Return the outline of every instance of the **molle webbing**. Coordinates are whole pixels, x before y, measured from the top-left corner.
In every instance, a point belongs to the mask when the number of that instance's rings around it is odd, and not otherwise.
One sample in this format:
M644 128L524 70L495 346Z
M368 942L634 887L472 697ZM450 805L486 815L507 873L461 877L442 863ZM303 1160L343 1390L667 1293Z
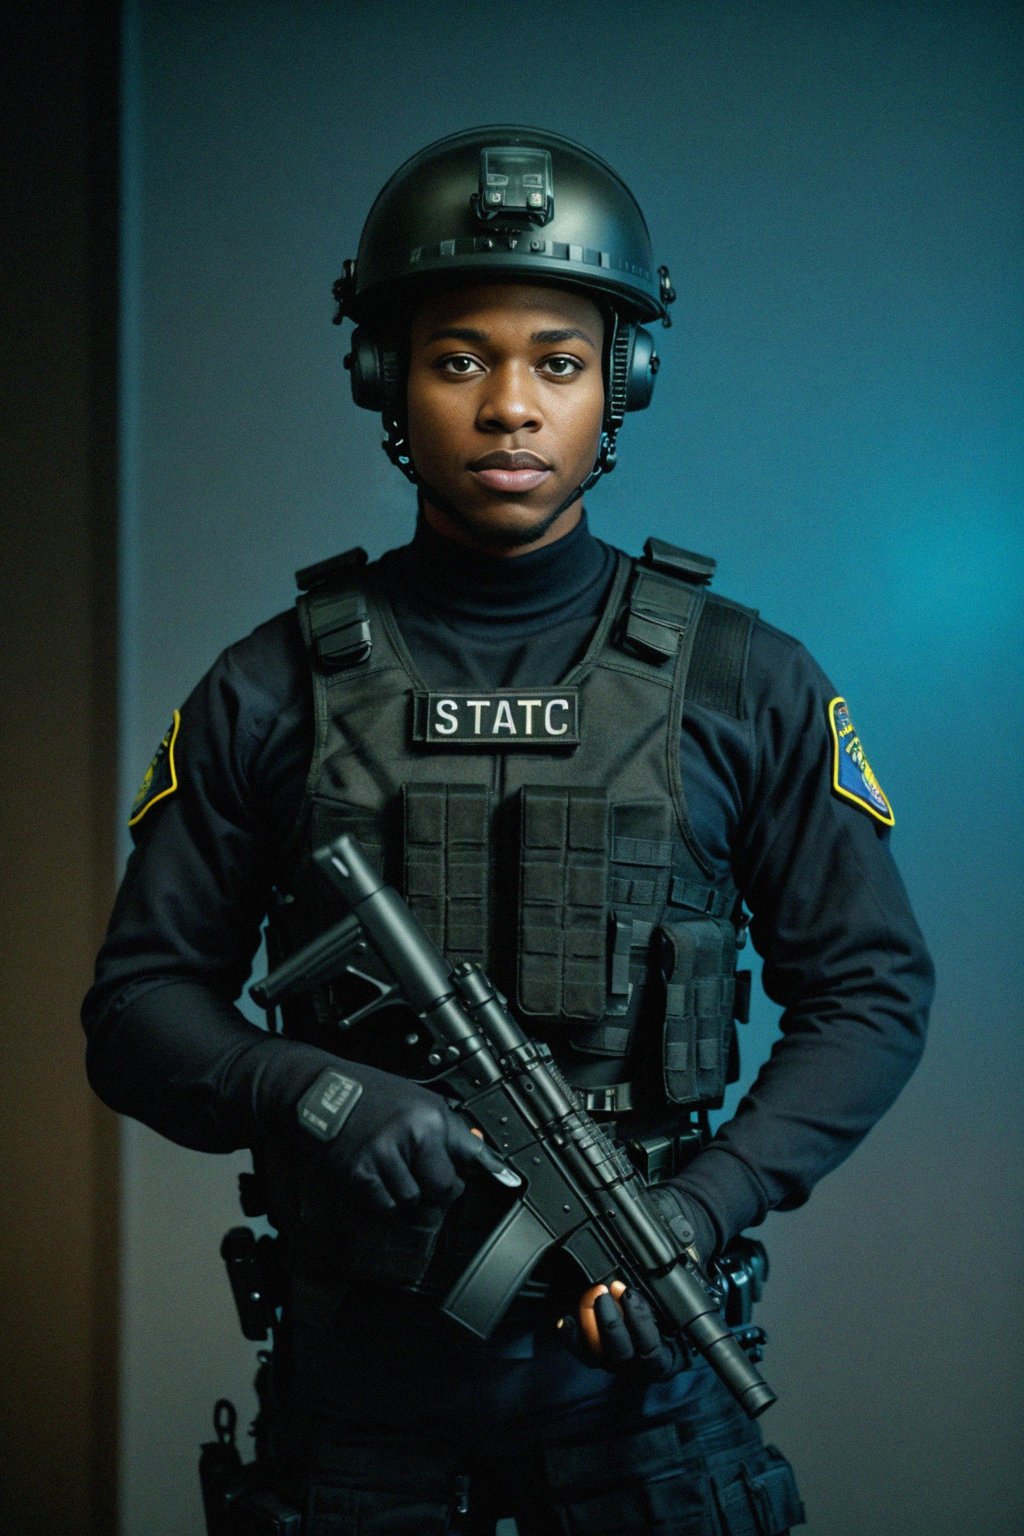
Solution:
M731 922L709 918L666 923L659 931L663 951L661 971L664 978L665 1006L663 1069L666 1095L671 1103L686 1105L717 1099L725 1082L734 1013L736 934Z
M552 1019L590 1021L603 1017L606 999L606 972L608 853L608 801L602 789L536 787L522 789L520 801L520 838L518 992L523 1013Z
M408 902L430 935L445 953L486 965L488 959L490 859L492 800L489 790L480 786L429 783L403 785L404 841L404 884Z
M563 680L579 694L580 742L575 753L461 742L458 753L416 738L411 703L422 682L410 667L386 588L355 552L302 573L301 622L313 665L316 735L309 781L311 847L346 828L357 832L405 895L432 937L451 958L480 961L507 993L524 1022L558 1046L580 1086L604 1090L611 1071L624 1083L636 1043L662 1051L666 1093L678 1104L720 1100L733 1014L736 891L727 875L710 879L689 832L685 798L678 781L678 745L685 700L742 718L744 674L754 614L707 592L713 562L652 540L639 563L620 555L618 573L585 655Z
M687 684L687 697L690 702L736 718L744 717L744 688L751 633L756 613L730 601L708 595L694 642Z
M621 835L613 839L611 854L613 862L608 898L612 904L627 904L641 907L668 901L671 905L709 916L729 916L735 903L734 891L709 886L678 874L668 874L678 853L678 843L670 839L649 839ZM637 867L650 869L650 877L637 873ZM633 866L627 876L615 866Z
M674 874L670 883L669 904L709 917L726 917L731 914L736 902L735 891L710 887Z
M610 901L613 905L628 904L645 907L665 899L667 871L671 866L674 844L671 839L644 838L633 836L615 836L612 847L612 857L616 866L631 866L629 875L625 875L613 866L609 892ZM638 875L636 871L638 865L644 872Z

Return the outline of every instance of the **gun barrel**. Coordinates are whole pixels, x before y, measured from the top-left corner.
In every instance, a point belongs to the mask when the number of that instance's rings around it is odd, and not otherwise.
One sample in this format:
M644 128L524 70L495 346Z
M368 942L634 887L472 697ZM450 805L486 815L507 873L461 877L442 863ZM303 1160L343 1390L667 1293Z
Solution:
M776 1395L739 1344L698 1276L684 1265L679 1265L660 1283L652 1287L661 1298L669 1315L677 1319L684 1313L689 1313L681 1328L690 1345L704 1357L750 1417L756 1417L776 1401Z
M732 1334L728 1333L702 1353L749 1417L754 1419L777 1402L777 1395L756 1369Z
M665 1319L684 1335L689 1345L703 1355L751 1418L765 1411L777 1398L737 1341L720 1310L720 1297L702 1278L694 1266L678 1258L672 1263L673 1245L644 1188L636 1188L633 1178L604 1191L604 1202L614 1208L617 1227L641 1273L652 1298L658 1303Z

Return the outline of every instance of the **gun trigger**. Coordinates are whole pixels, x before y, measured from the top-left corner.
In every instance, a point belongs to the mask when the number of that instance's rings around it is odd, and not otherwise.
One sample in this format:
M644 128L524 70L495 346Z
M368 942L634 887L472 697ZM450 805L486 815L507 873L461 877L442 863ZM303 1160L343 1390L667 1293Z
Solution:
M479 1153L479 1160L481 1167L499 1182L510 1188L518 1188L522 1186L523 1180L519 1173L502 1159L495 1151L486 1144L483 1133L479 1128L471 1126L471 1134L483 1143Z

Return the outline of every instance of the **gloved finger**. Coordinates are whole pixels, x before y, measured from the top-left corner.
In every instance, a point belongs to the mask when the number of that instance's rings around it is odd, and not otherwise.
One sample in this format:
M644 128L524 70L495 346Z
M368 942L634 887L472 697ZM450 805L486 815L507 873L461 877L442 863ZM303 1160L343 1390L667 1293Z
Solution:
M360 1162L350 1166L343 1188L344 1198L358 1208L369 1211L386 1212L395 1209L397 1203L381 1182L374 1166Z
M664 1340L657 1319L647 1300L638 1292L628 1289L621 1298L620 1304L627 1329L632 1340L636 1356L641 1359L653 1358L663 1350Z
M382 1137L367 1144L356 1161L353 1173L354 1177L364 1176L366 1186L372 1193L374 1184L382 1188L393 1205L418 1201L422 1198L420 1186L414 1174L390 1137ZM382 1208L375 1199L376 1208Z
M446 1207L450 1205L463 1193L465 1186L445 1145L431 1137L417 1148L414 1155L413 1170L418 1185L419 1197L429 1204Z
M646 1299L637 1292L627 1291L621 1299L623 1314L634 1344L636 1360L647 1378L653 1381L664 1380L677 1373L684 1365L684 1355L678 1341L663 1334L653 1311Z
M634 1360L636 1353L633 1340L625 1319L615 1299L608 1292L597 1297L594 1303L594 1313L598 1328L604 1361L609 1368L613 1369Z
M557 1324L560 1340L578 1361L591 1368L601 1368L602 1362L586 1341L577 1319L567 1314L559 1319Z
M621 1280L613 1279L609 1285L599 1282L588 1288L579 1299L577 1317L583 1342L588 1346L592 1355L598 1359L602 1359L603 1349L600 1332L594 1310L596 1299L603 1294L610 1293L613 1299L618 1300L627 1287Z
M494 1150L486 1144L480 1131L469 1127L460 1116L452 1114L448 1125L447 1146L449 1153L455 1161L463 1165L475 1163L507 1187L518 1188L523 1183L520 1175L502 1160Z
M518 1172L508 1164L488 1145L484 1141L482 1132L475 1128L471 1128L471 1135L479 1141L478 1161L483 1169L506 1187L517 1188L521 1186L523 1181Z

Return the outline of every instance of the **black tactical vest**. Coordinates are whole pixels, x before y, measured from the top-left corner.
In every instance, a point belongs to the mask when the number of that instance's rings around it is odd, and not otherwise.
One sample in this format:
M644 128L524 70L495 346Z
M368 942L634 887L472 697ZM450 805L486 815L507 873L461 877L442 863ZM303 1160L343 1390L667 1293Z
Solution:
M621 554L610 593L586 653L555 689L432 690L418 677L382 584L359 550L299 573L301 622L312 665L316 740L308 782L304 852L287 882L276 925L280 945L290 951L339 917L335 898L309 861L313 850L343 831L355 832L449 957L479 961L506 994L513 1011L532 1034L548 1041L557 1060L592 1112L652 1124L671 1110L717 1105L735 1072L734 1018L745 1017L747 986L738 987L734 963L744 924L732 881L714 878L692 835L679 767L683 695L738 717L753 613L706 591L715 563L650 539L640 562ZM292 1006L284 1027L343 1055L416 1076L428 1077L408 1013L339 1034L338 1024L361 999L334 985L316 996L313 1011Z

